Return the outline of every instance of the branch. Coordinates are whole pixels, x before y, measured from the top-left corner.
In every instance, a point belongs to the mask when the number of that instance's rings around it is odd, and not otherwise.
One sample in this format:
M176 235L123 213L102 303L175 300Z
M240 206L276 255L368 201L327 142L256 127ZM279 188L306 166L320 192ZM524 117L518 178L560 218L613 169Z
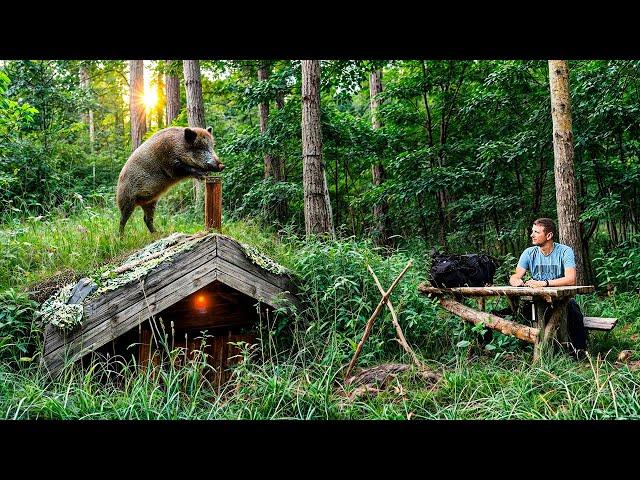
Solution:
M391 300L387 300L386 304L388 307L392 316L392 322L396 330L397 335L400 343L408 354L411 356L414 362L419 368L423 368L423 364L419 360L414 352L408 344L405 338L402 330L400 326L394 309ZM373 277L376 284L381 294L384 294L384 290L374 272L370 266L366 266Z
M387 301L389 296L406 272L412 265L412 260L409 261L404 269L394 281L388 291L384 294L375 310L367 322L363 336L356 349L354 356L351 361L345 375L347 379L362 349L364 343L368 337L375 319L380 312Z

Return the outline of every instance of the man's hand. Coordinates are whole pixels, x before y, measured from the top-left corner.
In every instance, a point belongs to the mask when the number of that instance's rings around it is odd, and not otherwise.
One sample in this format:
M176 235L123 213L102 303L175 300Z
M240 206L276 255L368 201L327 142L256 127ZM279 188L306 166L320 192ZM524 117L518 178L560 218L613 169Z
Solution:
M545 281L538 281L531 279L527 281L526 280L525 284L527 287L538 288L547 286Z

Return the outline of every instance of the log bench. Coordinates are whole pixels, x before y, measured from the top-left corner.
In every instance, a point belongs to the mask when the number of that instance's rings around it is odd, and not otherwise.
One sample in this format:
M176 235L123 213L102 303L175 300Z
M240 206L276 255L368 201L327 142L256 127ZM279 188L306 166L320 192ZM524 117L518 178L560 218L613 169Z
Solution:
M617 318L594 317L590 317L584 316L584 325L585 329L592 330L604 331L608 332L612 330L615 326L617 322Z

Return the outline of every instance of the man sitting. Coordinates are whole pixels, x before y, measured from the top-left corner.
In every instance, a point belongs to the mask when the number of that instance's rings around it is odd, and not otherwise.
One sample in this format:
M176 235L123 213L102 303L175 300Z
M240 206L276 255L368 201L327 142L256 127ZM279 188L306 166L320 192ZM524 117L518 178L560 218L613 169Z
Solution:
M510 277L509 283L513 286L526 286L535 288L552 286L553 287L576 285L576 273L574 253L571 247L553 241L556 230L554 222L548 218L539 218L533 222L531 237L533 246L526 249L521 255L516 268L516 272ZM575 350L573 354L577 357L583 355L586 348L587 337L583 322L583 316L577 303L572 298L567 304L567 326L570 342ZM532 278L526 282L522 279L528 270Z

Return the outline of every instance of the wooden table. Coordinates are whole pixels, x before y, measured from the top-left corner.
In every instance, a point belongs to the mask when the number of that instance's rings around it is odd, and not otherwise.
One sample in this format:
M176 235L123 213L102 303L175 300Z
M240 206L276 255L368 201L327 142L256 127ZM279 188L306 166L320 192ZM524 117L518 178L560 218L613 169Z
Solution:
M539 288L502 286L480 287L438 288L429 286L425 283L421 283L418 288L421 293L438 298L442 307L465 320L476 324L481 322L487 327L518 338L534 344L534 362L538 360L542 349L551 344L556 340L561 344L568 341L566 314L568 301L576 294L591 293L595 291L594 286L580 286L546 287ZM495 315L471 308L464 305L458 300L465 297L482 299L493 296L505 296L515 311L515 301L520 298L527 297L533 300L533 317L536 327L531 327L504 319ZM545 321L545 314L550 311L549 321Z

